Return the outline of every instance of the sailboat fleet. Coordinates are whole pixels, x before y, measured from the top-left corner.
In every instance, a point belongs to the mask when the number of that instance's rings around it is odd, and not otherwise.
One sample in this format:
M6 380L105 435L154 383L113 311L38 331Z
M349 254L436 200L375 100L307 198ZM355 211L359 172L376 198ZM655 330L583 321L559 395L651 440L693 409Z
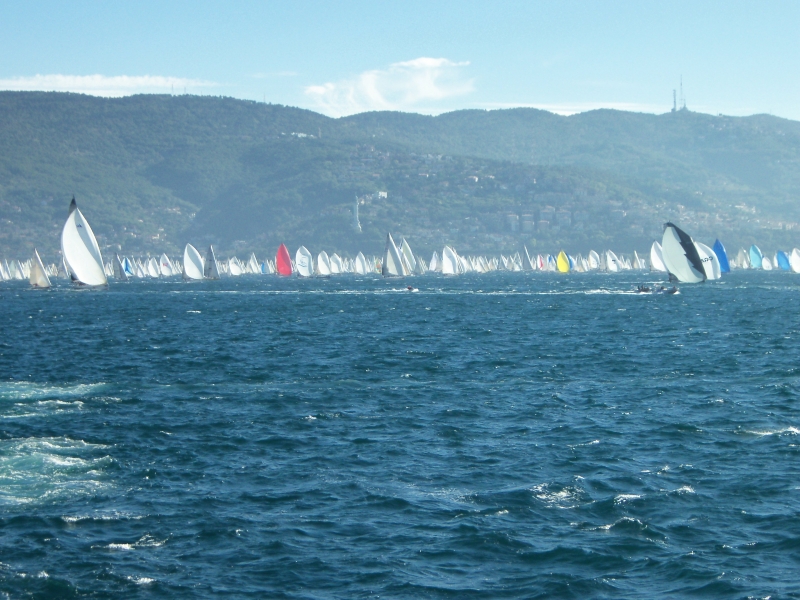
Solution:
M671 280L688 284L718 279L733 269L756 269L800 272L800 249L794 248L791 253L780 251L769 257L756 244L730 257L720 239L711 247L696 241L673 223L665 223L662 240L653 242L648 260L634 252L632 256L618 255L609 250L573 256L562 250L555 255L530 254L526 247L523 254L495 257L459 255L453 246L444 246L440 254L434 250L429 262L413 252L405 237L398 243L387 233L383 255L366 257L361 251L353 259L321 251L315 256L304 245L297 249L293 258L287 246L281 243L274 258L261 261L253 254L244 262L235 256L219 262L211 245L203 255L191 244L186 245L182 259L171 258L164 253L159 257L132 258L115 255L110 262L104 262L94 233L73 197L61 235L61 258L59 262L45 265L36 249L29 260L0 260L0 280L29 280L31 286L44 289L51 287L51 278L69 279L78 284L91 287L106 286L110 277L122 282L134 279L180 277L186 281L219 279L223 276L239 276L247 274L276 274L281 276L326 277L348 273L363 275L374 274L386 277L402 277L435 273L452 276L468 273L485 273L493 271L534 271L568 273L602 272L611 273L632 270L647 270L668 273Z

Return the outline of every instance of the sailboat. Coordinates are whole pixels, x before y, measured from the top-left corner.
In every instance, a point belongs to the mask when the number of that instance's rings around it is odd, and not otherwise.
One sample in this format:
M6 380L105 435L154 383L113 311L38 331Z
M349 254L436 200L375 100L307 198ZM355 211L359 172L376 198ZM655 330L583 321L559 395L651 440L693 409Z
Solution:
M763 256L762 259L762 269L768 271L769 271L773 270L773 266L770 260L767 256Z
M791 268L794 273L800 273L800 249L794 248L790 257L790 264Z
M208 279L216 280L220 279L219 267L213 250L213 246L209 245L203 268L203 278Z
M326 277L331 275L331 267L329 257L324 250L319 253L317 257L316 271L316 275Z
M606 268L607 272L611 273L615 273L620 271L620 263L618 258L615 253L610 250L606 251Z
M150 276L154 278L160 278L161 274L160 268L158 263L154 257L150 257L147 261L147 271Z
M429 271L440 272L442 268L440 259L438 254L435 250L432 255L431 259L429 263Z
M654 241L650 251L650 261L651 271L662 272L668 271L664 263L662 247L658 241Z
M444 246L441 258L441 272L445 275L456 275L460 273L458 256L455 250L449 246Z
M562 273L566 273L570 271L570 263L569 259L563 250L559 252L556 260L557 266L557 270Z
M669 221L665 226L662 242L662 254L667 271L680 282L687 283L698 283L706 280L706 273L697 249L691 237Z
M382 270L381 272L384 277L396 277L408 275L406 271L401 255L390 233L387 234L384 253L382 263Z
M166 253L162 253L162 254L159 260L159 267L161 275L165 277L170 277L174 275L175 271L171 261Z
M416 260L407 241L403 237L401 244L400 250L404 263L405 270L410 274L415 273L416 269Z
M721 273L730 273L730 266L728 258L727 253L724 246L720 240L716 238L713 248L714 253L717 257L720 267Z
M31 266L29 278L30 285L36 288L47 288L51 287L51 283L42 262L37 250L34 248L34 254Z
M284 276L291 276L293 272L292 264L288 249L285 244L282 243L279 247L276 253L276 269L279 275Z
M91 286L107 285L107 280L104 269L104 265L98 244L91 228L79 209L73 196L69 209L69 214L62 231L61 242L62 254L72 279L80 283Z
M721 266L717 256L713 249L700 242L694 242L703 267L707 280L715 280L721 278Z
M240 262L236 256L229 258L228 263L228 273L232 276L238 276L242 275L244 271Z
M122 262L118 254L115 254L113 261L113 276L118 280L123 282L128 281L128 275L125 270Z
M762 268L763 255L760 249L754 244L749 248L749 253L750 267L754 269Z
M187 281L190 280L202 280L204 277L204 265L202 257L195 247L191 244L187 244L184 251L183 262L183 279Z
M343 266L341 259L337 253L333 253L330 257L330 270L331 274L340 274L344 271Z
M313 256L304 246L300 246L296 252L295 263L297 268L297 272L300 277L312 277L314 273L313 266Z

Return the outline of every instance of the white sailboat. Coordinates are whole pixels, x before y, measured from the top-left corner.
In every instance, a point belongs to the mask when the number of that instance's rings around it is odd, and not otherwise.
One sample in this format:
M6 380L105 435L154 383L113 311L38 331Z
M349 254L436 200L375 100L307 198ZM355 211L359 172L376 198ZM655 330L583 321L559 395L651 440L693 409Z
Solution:
M128 281L128 276L119 255L115 254L113 261L113 274L116 279L123 282Z
M313 256L304 246L300 246L296 252L295 261L296 267L296 271L299 277L311 277L314 275L313 262Z
M401 244L400 250L404 263L405 270L410 274L416 272L416 260L407 241L403 237Z
M442 254L442 273L446 275L456 275L460 273L458 256L455 250L449 246L444 246Z
M47 288L51 287L51 283L45 269L37 250L34 248L34 254L31 266L29 278L30 285L37 288Z
M354 269L355 273L361 275L365 275L369 273L369 268L365 257L360 251L356 257L354 263Z
M204 263L200 254L192 244L187 244L184 251L183 262L183 280L202 280L204 276Z
M705 281L706 274L696 246L690 236L671 223L666 223L662 243L662 254L665 265L669 273L683 283L697 283Z
M317 257L316 272L317 275L326 277L331 275L331 268L330 261L329 257L324 250L319 253Z
M62 230L61 241L62 254L72 279L89 286L99 286L108 284L104 269L104 265L98 244L91 228L79 209L73 196L69 209L68 218Z
M708 280L715 280L721 278L721 267L717 256L713 249L706 245L700 242L694 242L701 260L704 271Z
M384 253L382 263L382 268L381 272L384 277L398 277L407 275L403 261L399 251L390 233L387 233Z
M605 255L606 257L606 268L607 272L611 273L615 273L620 271L620 263L618 258L612 250L608 250Z
M343 271L341 258L334 252L330 257L330 270L331 274L341 274Z
M159 260L159 267L161 275L165 277L170 277L175 274L175 270L171 261L168 256L163 252Z
M438 253L434 251L431 258L429 265L429 270L436 272L441 272L442 268L441 262Z
M658 241L654 241L651 247L650 256L651 271L662 272L666 272L667 270L663 260L662 246Z
M794 248L791 254L790 259L790 264L791 270L795 273L800 273L800 249Z
M213 246L210 245L207 252L204 265L203 275L205 279L209 279L216 280L220 279L219 268L213 249Z

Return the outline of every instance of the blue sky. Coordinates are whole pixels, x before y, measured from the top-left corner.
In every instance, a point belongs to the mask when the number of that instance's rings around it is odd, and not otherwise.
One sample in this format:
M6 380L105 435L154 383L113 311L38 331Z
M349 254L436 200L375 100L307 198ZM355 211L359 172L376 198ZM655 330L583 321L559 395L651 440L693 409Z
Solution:
M139 0L135 2L16 2L0 0L0 89L66 90L110 96L166 92L219 95L298 106L336 116L371 110L391 109L435 114L456 109L534 106L566 114L603 107L659 113L668 111L682 75L687 107L701 112L743 115L766 112L800 121L800 35L800 2L613 2L402 1L338 2L178 2Z

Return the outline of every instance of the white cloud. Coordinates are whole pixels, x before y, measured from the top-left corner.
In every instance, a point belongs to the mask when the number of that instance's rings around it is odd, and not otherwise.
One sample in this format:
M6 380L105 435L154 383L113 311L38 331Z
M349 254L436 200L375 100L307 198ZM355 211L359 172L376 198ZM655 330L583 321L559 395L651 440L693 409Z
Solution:
M4 79L0 79L0 90L9 91L49 91L72 92L108 97L118 97L141 93L158 93L183 92L184 88L196 93L197 89L217 86L214 82L176 77L152 76L137 76L71 75L51 74Z
M469 62L456 62L443 58L421 58L392 64L386 69L365 71L354 78L307 87L304 92L313 102L316 108L326 114L337 117L366 111L383 110L413 111L434 114L447 110L441 107L441 102L452 97L466 95L474 90L473 81L464 76L464 67L468 66Z

